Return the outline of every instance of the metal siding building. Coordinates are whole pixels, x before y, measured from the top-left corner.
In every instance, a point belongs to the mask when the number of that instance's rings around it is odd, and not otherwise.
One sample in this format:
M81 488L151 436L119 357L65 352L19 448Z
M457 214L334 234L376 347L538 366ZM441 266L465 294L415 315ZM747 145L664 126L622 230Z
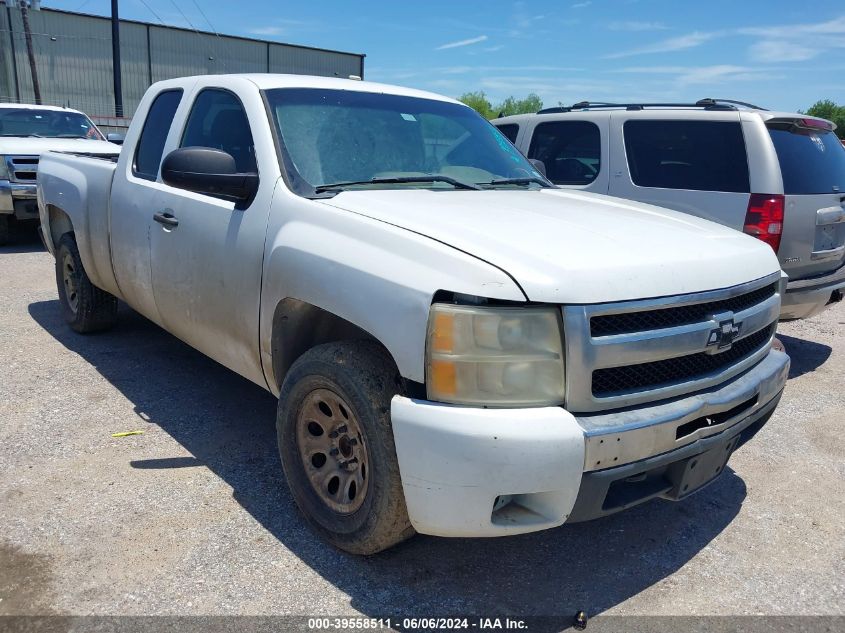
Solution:
M351 75L363 76L364 55L210 33L135 21L120 20L122 87L125 114L131 117L146 89L152 82L187 75L245 72L289 73L347 77ZM112 62L111 25L109 18L42 8L28 13L43 104L67 106L81 110L95 117L114 117ZM8 9L0 5L0 101L35 102L20 9Z

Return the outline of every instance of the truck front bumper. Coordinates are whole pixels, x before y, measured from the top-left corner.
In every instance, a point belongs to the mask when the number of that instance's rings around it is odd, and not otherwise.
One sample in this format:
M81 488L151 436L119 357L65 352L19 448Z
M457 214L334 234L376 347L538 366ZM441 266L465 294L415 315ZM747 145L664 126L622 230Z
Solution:
M35 184L23 183L15 183L4 180L0 180L0 214L13 215L20 220L27 220L38 219L38 212L36 192L37 188Z
M783 293L780 317L781 320L805 319L817 315L833 304L842 300L845 289L845 265L834 272L818 277L787 282L786 293Z
M664 403L609 413L577 417L560 407L525 409L485 409L454 406L396 396L392 402L392 423L405 500L412 525L420 533L444 536L499 536L530 532L606 515L657 497L679 499L706 485L722 471L730 454L768 420L778 401L788 376L789 360L785 353L773 350L764 360L724 386Z

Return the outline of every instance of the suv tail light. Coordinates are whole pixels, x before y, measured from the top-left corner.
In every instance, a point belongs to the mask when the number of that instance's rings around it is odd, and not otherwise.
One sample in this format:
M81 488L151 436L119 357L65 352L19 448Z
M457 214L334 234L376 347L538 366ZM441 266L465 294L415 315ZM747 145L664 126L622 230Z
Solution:
M785 197L780 194L751 194L745 219L743 231L747 234L754 236L770 245L777 254L780 245L783 228Z

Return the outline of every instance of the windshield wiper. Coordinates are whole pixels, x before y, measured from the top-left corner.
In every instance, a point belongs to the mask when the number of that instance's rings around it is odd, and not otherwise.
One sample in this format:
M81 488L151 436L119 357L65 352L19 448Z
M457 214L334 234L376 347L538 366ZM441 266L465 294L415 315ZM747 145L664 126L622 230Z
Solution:
M516 178L510 178L496 179L489 182L477 183L475 184L488 186L507 185L521 185L538 184L544 187L552 186L546 181L537 177L518 177Z
M315 193L320 193L334 191L342 191L344 187L357 185L386 184L425 183L443 182L453 185L456 189L481 190L479 186L461 181L445 175L437 175L428 175L401 177L396 177L374 178L370 180L358 181L349 181L320 185L314 188Z
M0 136L7 137L21 137L21 138L25 137L44 138L43 136L38 134L31 133L29 134L0 134Z

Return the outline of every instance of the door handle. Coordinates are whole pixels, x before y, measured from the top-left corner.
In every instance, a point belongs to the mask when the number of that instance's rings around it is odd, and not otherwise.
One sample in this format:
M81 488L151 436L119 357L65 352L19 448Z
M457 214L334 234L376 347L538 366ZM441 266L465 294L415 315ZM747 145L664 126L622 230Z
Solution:
M153 219L164 226L172 228L178 226L179 222L171 213L167 212L159 212L154 214Z

